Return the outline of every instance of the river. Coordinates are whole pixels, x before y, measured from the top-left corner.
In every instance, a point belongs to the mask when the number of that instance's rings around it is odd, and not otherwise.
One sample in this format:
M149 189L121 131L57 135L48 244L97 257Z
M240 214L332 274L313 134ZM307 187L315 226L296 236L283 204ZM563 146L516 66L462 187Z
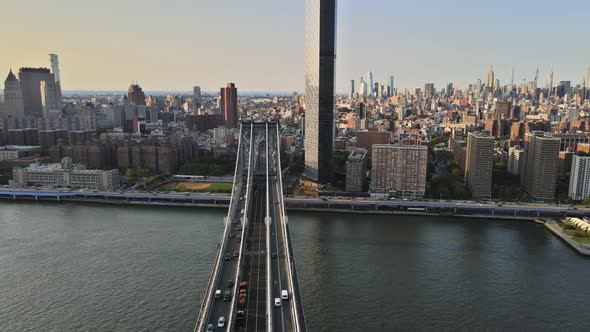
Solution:
M289 217L303 302L310 331L471 330L588 330L590 326L588 283L590 279L590 260L580 256L539 225L520 221L314 213L291 212ZM207 282L221 232L224 210L189 208L164 208L63 204L43 204L0 202L0 331L192 331Z

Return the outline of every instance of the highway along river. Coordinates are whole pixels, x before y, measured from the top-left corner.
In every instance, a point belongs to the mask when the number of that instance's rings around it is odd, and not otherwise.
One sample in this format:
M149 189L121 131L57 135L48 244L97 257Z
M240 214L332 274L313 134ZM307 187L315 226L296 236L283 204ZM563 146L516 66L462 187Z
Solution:
M590 280L590 260L580 256L540 225L519 221L314 213L290 212L289 219L295 250L295 257L308 326L311 331L470 330L540 330L587 331L590 327L588 284ZM125 207L115 206L0 202L0 331L192 331L222 230L223 209Z

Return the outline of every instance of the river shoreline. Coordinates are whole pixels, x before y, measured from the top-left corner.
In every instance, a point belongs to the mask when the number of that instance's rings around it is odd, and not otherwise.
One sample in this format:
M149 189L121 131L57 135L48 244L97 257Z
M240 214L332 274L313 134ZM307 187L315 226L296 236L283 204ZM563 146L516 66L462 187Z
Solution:
M580 254L587 257L590 257L590 247L589 247L577 242L568 235L564 233L562 229L552 220L548 220L546 221L540 221L549 231L566 243L572 248Z
M538 223L544 225L546 229L559 238L582 256L590 257L590 248L580 244L561 231L561 229L552 220L546 221L533 216L522 216L479 214L459 214L433 213L425 211L410 211L406 210L396 211L372 210L358 210L331 208L329 207L317 208L291 207L287 204L286 209L289 211L306 212L327 213L341 213L363 215L387 215L410 216L449 217L466 218L508 220L526 221ZM203 203L160 202L112 200L85 198L83 199L79 198L63 197L58 200L49 200L45 199L37 200L31 197L24 197L20 196L16 198L1 197L0 201L23 202L33 202L53 204L57 203L94 204L125 206L146 206L166 208L206 208L227 209L228 204L223 202L213 204Z

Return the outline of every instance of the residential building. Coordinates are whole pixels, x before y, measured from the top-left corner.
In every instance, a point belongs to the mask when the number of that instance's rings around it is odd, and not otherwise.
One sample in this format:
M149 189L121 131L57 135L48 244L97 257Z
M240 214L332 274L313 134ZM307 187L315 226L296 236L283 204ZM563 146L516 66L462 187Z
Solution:
M221 88L221 95L220 102L221 112L225 126L225 127L229 129L238 128L239 117L238 110L237 93L237 89L234 83L227 83L227 85L225 88Z
M490 136L488 132L473 132L468 134L467 145L466 165L465 170L465 183L468 189L474 198L480 199L485 198L491 198L491 192L494 158L494 149L495 141L494 137Z
M368 152L368 158L372 157L373 151L373 146L377 144L388 144L391 138L391 132L383 131L376 131L372 130L368 131L367 130L357 131L357 138L356 147L366 149Z
M568 196L573 200L577 201L581 201L590 198L590 156L586 156L574 155L572 159Z
M522 187L526 191L536 200L554 200L557 182L560 145L560 139L554 137L549 133L538 131L525 134L524 159L524 164L522 168L521 183Z
M354 149L349 156L346 165L346 185L345 190L352 193L357 192L363 192L366 190L367 174L367 149Z
M517 145L509 148L508 160L507 169L508 173L514 175L519 175L520 173L521 159L522 161L524 151L521 146Z
M371 187L373 193L384 193L399 197L419 198L424 196L426 189L426 182L428 158L428 147L419 145L407 145L379 144L373 146L372 179Z

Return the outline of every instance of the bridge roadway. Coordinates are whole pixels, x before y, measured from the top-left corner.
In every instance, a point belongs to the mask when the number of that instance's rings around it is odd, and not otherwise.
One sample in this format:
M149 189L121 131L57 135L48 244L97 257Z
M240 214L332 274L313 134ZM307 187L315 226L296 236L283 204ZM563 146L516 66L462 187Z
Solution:
M217 331L305 331L304 317L294 267L292 246L290 242L283 200L279 148L280 143L277 124L249 124L250 140L241 140L236 164L236 179L242 179L241 184L234 180L234 187L223 237L208 289L201 308L195 331L205 331L210 327ZM221 316L225 321L224 326L217 326ZM288 297L282 298L282 291L287 291ZM237 175L241 169L241 176ZM221 297L215 295L221 293Z
M245 188L240 194L239 202L236 207L236 211L229 226L229 233L223 232L226 237L226 249L222 253L222 260L219 266L218 279L215 284L214 291L219 290L221 294L218 299L216 295L212 295L215 300L212 304L207 316L204 320L207 324L213 324L216 328L219 317L223 317L227 320L232 310L233 290L235 286L235 277L238 271L239 258L235 254L239 255L242 238L243 221L241 212L245 207L245 199L242 198L245 193ZM225 297L226 290L231 294L227 300ZM220 245L217 249L221 249Z
M290 254L288 250L288 245L289 241L285 238L286 234L283 230L282 226L281 205L279 186L279 181L275 178L271 180L269 191L270 191L270 206L271 222L270 226L271 234L270 238L271 248L271 266L273 279L272 280L272 298L281 298L281 294L282 290L287 290L291 301L293 293L289 281L289 268L288 257ZM274 308L274 313L273 326L275 331L295 331L295 326L294 316L296 310L291 304L293 302L282 301L282 306Z
M265 209L266 193L262 184L255 184L252 203L253 207L252 219L249 220L248 234L244 254L244 264L240 272L241 276L240 280L248 281L247 292L246 308L240 308L245 310L245 318L241 320L236 320L236 331L265 331L267 324L267 296L266 279L267 275L266 240Z

